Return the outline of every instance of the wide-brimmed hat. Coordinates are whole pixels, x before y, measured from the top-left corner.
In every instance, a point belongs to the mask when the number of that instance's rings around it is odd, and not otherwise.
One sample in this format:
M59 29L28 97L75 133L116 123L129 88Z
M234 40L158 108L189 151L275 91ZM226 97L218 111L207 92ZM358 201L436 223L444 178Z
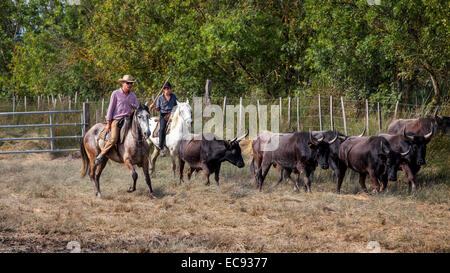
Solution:
M120 80L119 78L118 82L135 82L136 80L130 75L124 75Z

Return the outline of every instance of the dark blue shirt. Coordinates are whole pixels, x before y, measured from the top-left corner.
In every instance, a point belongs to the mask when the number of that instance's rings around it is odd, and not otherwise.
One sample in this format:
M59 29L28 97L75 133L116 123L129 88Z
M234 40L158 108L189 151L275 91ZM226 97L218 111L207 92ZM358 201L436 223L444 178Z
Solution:
M161 113L164 114L171 112L174 106L177 105L177 100L176 96L172 93L169 100L166 100L165 96L164 98L164 94L161 94L158 98L156 102L156 107L159 108Z

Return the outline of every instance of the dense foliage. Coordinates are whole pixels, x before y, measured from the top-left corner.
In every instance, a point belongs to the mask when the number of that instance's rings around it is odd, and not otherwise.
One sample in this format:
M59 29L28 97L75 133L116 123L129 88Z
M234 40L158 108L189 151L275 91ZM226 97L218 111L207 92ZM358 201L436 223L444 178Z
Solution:
M189 0L70 0L65 1L33 0L2 0L0 6L0 96L9 96L13 93L30 95L56 93L71 94L76 93L94 99L107 94L117 86L116 80L124 74L131 74L138 78L137 92L145 96L156 93L169 74L177 92L190 95L203 93L206 79L213 81L213 96L248 96L272 97L304 94L343 95L356 99L368 98L374 101L389 101L400 98L404 102L420 101L434 104L448 101L450 51L449 2L444 0L306 0L302 1L282 0L275 1Z

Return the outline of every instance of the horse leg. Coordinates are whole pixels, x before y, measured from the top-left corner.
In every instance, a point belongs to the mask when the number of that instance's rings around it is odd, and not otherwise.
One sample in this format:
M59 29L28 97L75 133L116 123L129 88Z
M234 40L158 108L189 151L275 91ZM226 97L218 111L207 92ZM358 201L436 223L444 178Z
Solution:
M97 192L97 196L100 197L101 197L100 186L100 177L103 170L106 165L108 158L104 157L100 162L95 168L94 177L94 183L96 186Z
M131 162L130 159L125 159L124 162L127 167L132 173L133 182L130 186L127 191L128 192L130 193L135 191L136 189L136 182L138 178L138 176L137 172L136 172L134 167Z
M95 178L95 173L97 168L100 164L96 166L94 162L97 155L94 152L90 153L87 151L88 156L89 160L89 167L88 174L92 183L93 183L95 194L97 197L101 197L101 195L99 185L96 179Z
M170 152L170 156L172 163L172 168L174 177L176 177L176 165L175 156L175 152L173 151Z
M151 174L153 174L155 171L155 163L160 153L160 150L156 148L154 148L154 150L151 156L150 173Z
M184 183L183 178L183 173L185 162L179 155L179 175L180 181L179 179L180 185L183 181ZM190 176L188 173L188 177L190 180ZM190 168L189 171L191 170Z
M142 165L143 172L145 177L145 180L149 188L150 192L150 197L153 198L153 192L151 184L151 181L149 173L149 163L147 159Z

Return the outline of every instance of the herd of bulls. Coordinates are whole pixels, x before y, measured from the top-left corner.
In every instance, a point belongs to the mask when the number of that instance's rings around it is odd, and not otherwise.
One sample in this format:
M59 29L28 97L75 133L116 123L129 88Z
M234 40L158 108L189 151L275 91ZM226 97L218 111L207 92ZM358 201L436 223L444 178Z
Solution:
M337 191L339 193L347 169L351 169L359 174L359 182L363 190L367 192L365 180L368 175L376 193L386 190L388 181L397 181L397 170L403 170L408 178L410 191L415 189L415 177L419 170L426 162L426 145L439 130L447 134L450 127L450 117L444 117L436 115L433 117L403 120L394 120L389 126L387 134L381 134L377 136L363 137L364 132L359 136L347 136L335 131L324 131L281 133L265 133L259 134L252 144L253 157L250 168L257 185L261 191L267 173L272 166L276 167L278 174L278 185L285 178L291 179L298 190L300 177L303 177L305 191L311 192L311 176L318 165L323 169L331 168L338 180ZM189 140L182 140L178 151L180 183L183 179L183 171L185 162L189 163L188 179L195 171L204 170L209 185L209 175L215 173L215 179L218 185L221 162L227 161L240 168L245 167L239 143L246 136L242 136L230 141L213 139ZM290 176L292 172L298 174L297 180L293 180Z

